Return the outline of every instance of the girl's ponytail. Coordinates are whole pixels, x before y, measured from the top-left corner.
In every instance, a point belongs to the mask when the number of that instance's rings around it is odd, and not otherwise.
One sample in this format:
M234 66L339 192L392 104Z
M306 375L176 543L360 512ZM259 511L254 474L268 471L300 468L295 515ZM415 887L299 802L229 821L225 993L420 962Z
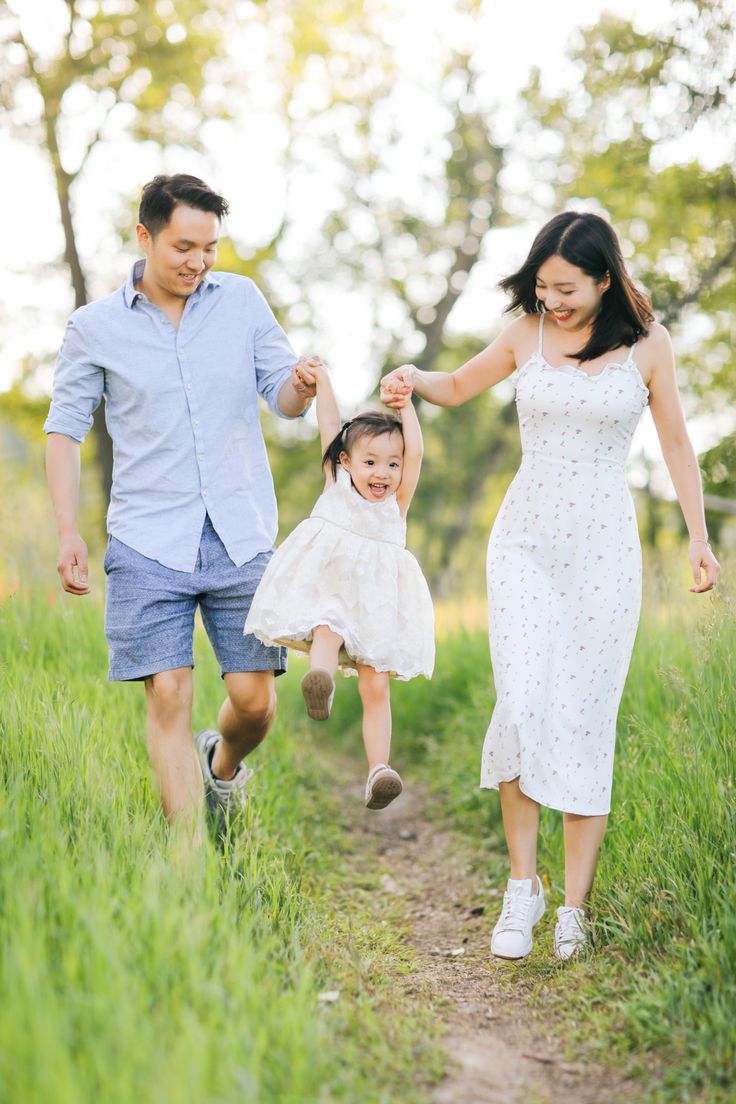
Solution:
M336 479L340 455L343 451L347 451L346 447L348 430L351 424L351 420L344 423L339 432L328 446L323 456L322 461L323 468L329 461L331 468L333 479Z

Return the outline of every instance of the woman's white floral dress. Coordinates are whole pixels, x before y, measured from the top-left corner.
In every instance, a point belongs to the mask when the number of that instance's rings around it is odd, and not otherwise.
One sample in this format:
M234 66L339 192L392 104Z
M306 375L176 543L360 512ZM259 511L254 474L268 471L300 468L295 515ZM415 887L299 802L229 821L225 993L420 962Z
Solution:
M509 488L490 535L488 554L489 631L497 701L483 747L481 785L490 788L519 777L522 792L545 806L586 816L609 812L617 714L638 623L641 597L641 553L633 504L626 480L625 465L633 435L649 396L630 350L624 362L609 362L598 375L590 375L575 365L551 366L542 355L543 315L538 349L518 372L516 397L522 443L522 463Z

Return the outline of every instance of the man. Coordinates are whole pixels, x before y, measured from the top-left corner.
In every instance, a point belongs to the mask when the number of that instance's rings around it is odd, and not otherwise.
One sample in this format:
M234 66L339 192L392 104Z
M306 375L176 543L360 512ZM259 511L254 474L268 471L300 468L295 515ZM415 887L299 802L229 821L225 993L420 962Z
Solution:
M242 761L264 738L275 715L274 675L285 671L285 650L265 647L242 631L251 599L272 552L277 525L275 496L258 414L258 395L280 416L294 418L305 412L315 392L308 373L300 375L292 348L258 289L248 278L226 273L211 274L227 202L194 176L158 176L143 189L136 234L145 258L136 262L125 285L109 296L79 309L70 317L55 373L51 405L47 423L47 475L60 535L58 569L64 590L77 596L89 593L87 548L78 530L80 447L103 395L114 454L114 475L108 518L106 626L112 680L141 680L145 685L148 751L168 821L190 827L198 843L204 794L211 811L221 813L245 804L246 771ZM194 750L191 725L194 614L198 604L228 692L214 729L199 733Z

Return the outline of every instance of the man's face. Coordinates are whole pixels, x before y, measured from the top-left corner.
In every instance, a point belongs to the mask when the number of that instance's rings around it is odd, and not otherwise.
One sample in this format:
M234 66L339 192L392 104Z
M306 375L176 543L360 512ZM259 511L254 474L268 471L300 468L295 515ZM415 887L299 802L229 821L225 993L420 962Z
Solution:
M186 299L200 284L206 274L215 262L220 229L220 220L216 214L199 210L179 204L174 210L168 224L153 238L146 228L140 224L136 228L139 243L146 255L146 277L154 282L158 288L175 297Z

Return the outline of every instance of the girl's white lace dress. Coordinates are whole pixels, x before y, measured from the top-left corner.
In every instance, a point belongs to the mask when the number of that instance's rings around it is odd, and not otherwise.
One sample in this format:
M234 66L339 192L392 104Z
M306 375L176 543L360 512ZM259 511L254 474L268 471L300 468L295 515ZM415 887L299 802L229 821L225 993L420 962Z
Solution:
M633 347L622 362L611 361L594 377L574 365L552 366L543 358L541 316L538 349L518 373L516 395L523 452L521 466L509 488L491 532L488 553L489 631L497 701L483 747L481 785L489 788L518 777L523 793L547 807L589 816L609 812L617 713L638 624L641 593L641 554L634 508L624 470L633 434L649 398L636 364Z
M253 633L267 645L279 644L308 651L314 627L325 624L345 640L341 666L346 673L356 674L355 663L365 664L405 681L421 674L431 678L434 662L434 622L431 595L416 558L405 548L406 526L394 494L382 502L370 503L354 489L348 473L339 467L336 480L320 495L309 517L299 524L275 552L258 587L245 626L245 633Z

